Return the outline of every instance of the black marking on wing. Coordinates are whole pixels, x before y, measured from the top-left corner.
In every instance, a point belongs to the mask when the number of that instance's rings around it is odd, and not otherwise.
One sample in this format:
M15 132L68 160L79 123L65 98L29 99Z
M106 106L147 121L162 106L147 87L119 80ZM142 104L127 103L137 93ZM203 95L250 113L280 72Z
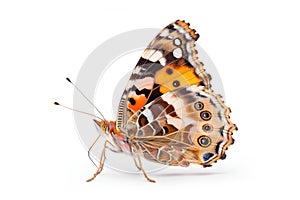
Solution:
M198 96L202 98L207 98L207 96L203 95L199 92L196 92L196 96Z
M163 126L163 127L165 134L168 134L169 132L169 130L167 126Z
M135 105L136 103L136 102L134 98L129 98L129 101L131 105Z
M150 103L151 102L155 99L161 96L163 93L161 93L159 89L160 89L159 84L154 84L153 87L154 88L151 93L148 99L146 104Z
M149 60L145 59L142 57L141 56L137 64L135 65L138 66L142 66L147 63L154 63Z
M134 80L141 79L147 77L154 77L157 71L158 71L164 67L164 66L161 65L159 61L153 62L149 60L145 59L141 57L136 66L136 67L140 67L142 69L138 72L140 73L133 73L130 78L130 80Z
M165 27L165 28L169 29L170 33L176 31L176 29L175 29L173 24L171 24Z
M225 128L226 127L222 126L219 131L221 136L224 137L223 132Z
M216 108L217 108L217 105L212 101L214 100L210 99L210 103Z
M222 114L221 109L218 113L218 117L222 122Z
M137 89L135 91L137 95L139 95L144 94L146 98L147 97L148 97L151 91L152 90L144 89L146 88L142 89L141 91Z
M174 57L173 52L170 52L166 50L164 51L169 52L165 55L166 61L166 65L168 65L170 63L177 65L178 65L178 63L179 59Z
M224 141L219 141L221 142L218 142L215 148L215 151L217 155L219 152L219 150L221 143Z
M206 153L203 155L203 159L205 162L209 160L210 158L214 156L214 154L210 153Z
M226 155L227 154L223 153L220 158L222 160L226 159Z
M138 124L139 122L140 127L142 127L148 124L149 123L147 117L145 115L141 114L138 119Z

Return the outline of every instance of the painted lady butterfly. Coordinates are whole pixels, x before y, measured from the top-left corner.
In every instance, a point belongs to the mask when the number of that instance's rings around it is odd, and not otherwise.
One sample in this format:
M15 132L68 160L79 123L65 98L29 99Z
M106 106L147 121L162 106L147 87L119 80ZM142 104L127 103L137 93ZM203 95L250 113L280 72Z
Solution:
M147 175L142 165L141 156L148 160L166 165L187 167L190 163L197 164L207 167L218 160L226 158L225 151L233 142L232 132L238 128L231 122L229 114L231 109L225 105L220 95L214 93L211 88L211 76L204 70L204 65L197 57L197 52L195 48L195 42L199 37L195 30L190 28L188 23L178 20L166 27L156 36L145 50L133 71L119 103L117 121L95 120L96 125L101 129L106 140L100 159L100 165L93 177L87 181L93 180L102 170L105 159L105 151L109 145L113 146L117 151L126 153L131 155L138 169L142 171L147 180L154 182Z

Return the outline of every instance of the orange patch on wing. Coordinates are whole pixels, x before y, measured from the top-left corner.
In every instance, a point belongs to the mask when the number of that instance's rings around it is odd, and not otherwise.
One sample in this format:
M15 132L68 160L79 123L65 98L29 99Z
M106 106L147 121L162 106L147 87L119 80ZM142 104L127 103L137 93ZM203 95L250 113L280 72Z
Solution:
M128 109L129 107L132 111L136 112L142 108L146 103L147 99L144 94L140 94L142 95L133 95L129 98L132 98L132 101L129 101L128 104Z
M185 65L184 64L180 65L169 64L158 72L157 73L155 77L155 83L161 85L160 90L161 93L165 93L180 87L192 85L197 85L203 80L194 73L195 69ZM173 82L176 81L176 83Z

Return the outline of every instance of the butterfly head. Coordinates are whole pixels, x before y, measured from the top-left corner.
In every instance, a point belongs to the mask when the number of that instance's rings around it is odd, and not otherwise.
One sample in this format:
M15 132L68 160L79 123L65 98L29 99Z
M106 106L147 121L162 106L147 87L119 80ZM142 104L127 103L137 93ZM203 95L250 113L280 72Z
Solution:
M117 131L115 121L110 121L104 120L102 121L94 120L95 123L97 128L100 128L100 130L98 129L102 136L118 151L121 151L121 148L117 141L120 134L118 134L118 129Z
M102 121L94 120L94 121L98 127L100 127L103 132L107 134L111 134L115 132L116 130L115 126L115 122L111 121L107 121L107 120Z

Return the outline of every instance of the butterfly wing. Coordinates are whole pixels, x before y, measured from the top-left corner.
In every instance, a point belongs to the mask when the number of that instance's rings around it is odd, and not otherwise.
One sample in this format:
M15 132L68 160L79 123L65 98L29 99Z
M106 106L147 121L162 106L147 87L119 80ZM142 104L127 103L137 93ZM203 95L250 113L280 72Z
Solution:
M142 56L135 67L121 99L119 106L117 120L116 124L119 129L127 129L124 125L133 114L137 112L153 100L168 92L178 88L192 85L203 86L207 89L210 89L210 75L206 73L203 67L203 63L198 60L197 56L197 52L195 48L195 42L199 36L194 29L190 29L189 24L182 21L178 20L166 27L154 38L142 54Z
M225 150L233 143L232 132L237 128L229 119L230 110L223 102L220 97L212 92L210 86L210 75L206 73L201 62L197 59L197 52L195 48L195 42L199 36L194 30L189 28L189 24L178 20L166 27L158 34L145 50L142 56L134 69L120 102L118 116L116 124L118 129L125 135L133 137L133 143L143 156L147 159L164 164L173 165L187 166L191 163L200 164L204 166L209 166L212 162L225 157Z
M220 96L215 94L201 86L197 86L193 85L180 88L166 93L145 106L145 108L141 113L133 115L128 122L127 126L136 131L134 139L134 144L146 159L169 165L174 165L187 166L192 163L208 166L216 160L225 158L225 151L233 142L232 133L236 128L229 118L230 110L222 101Z

